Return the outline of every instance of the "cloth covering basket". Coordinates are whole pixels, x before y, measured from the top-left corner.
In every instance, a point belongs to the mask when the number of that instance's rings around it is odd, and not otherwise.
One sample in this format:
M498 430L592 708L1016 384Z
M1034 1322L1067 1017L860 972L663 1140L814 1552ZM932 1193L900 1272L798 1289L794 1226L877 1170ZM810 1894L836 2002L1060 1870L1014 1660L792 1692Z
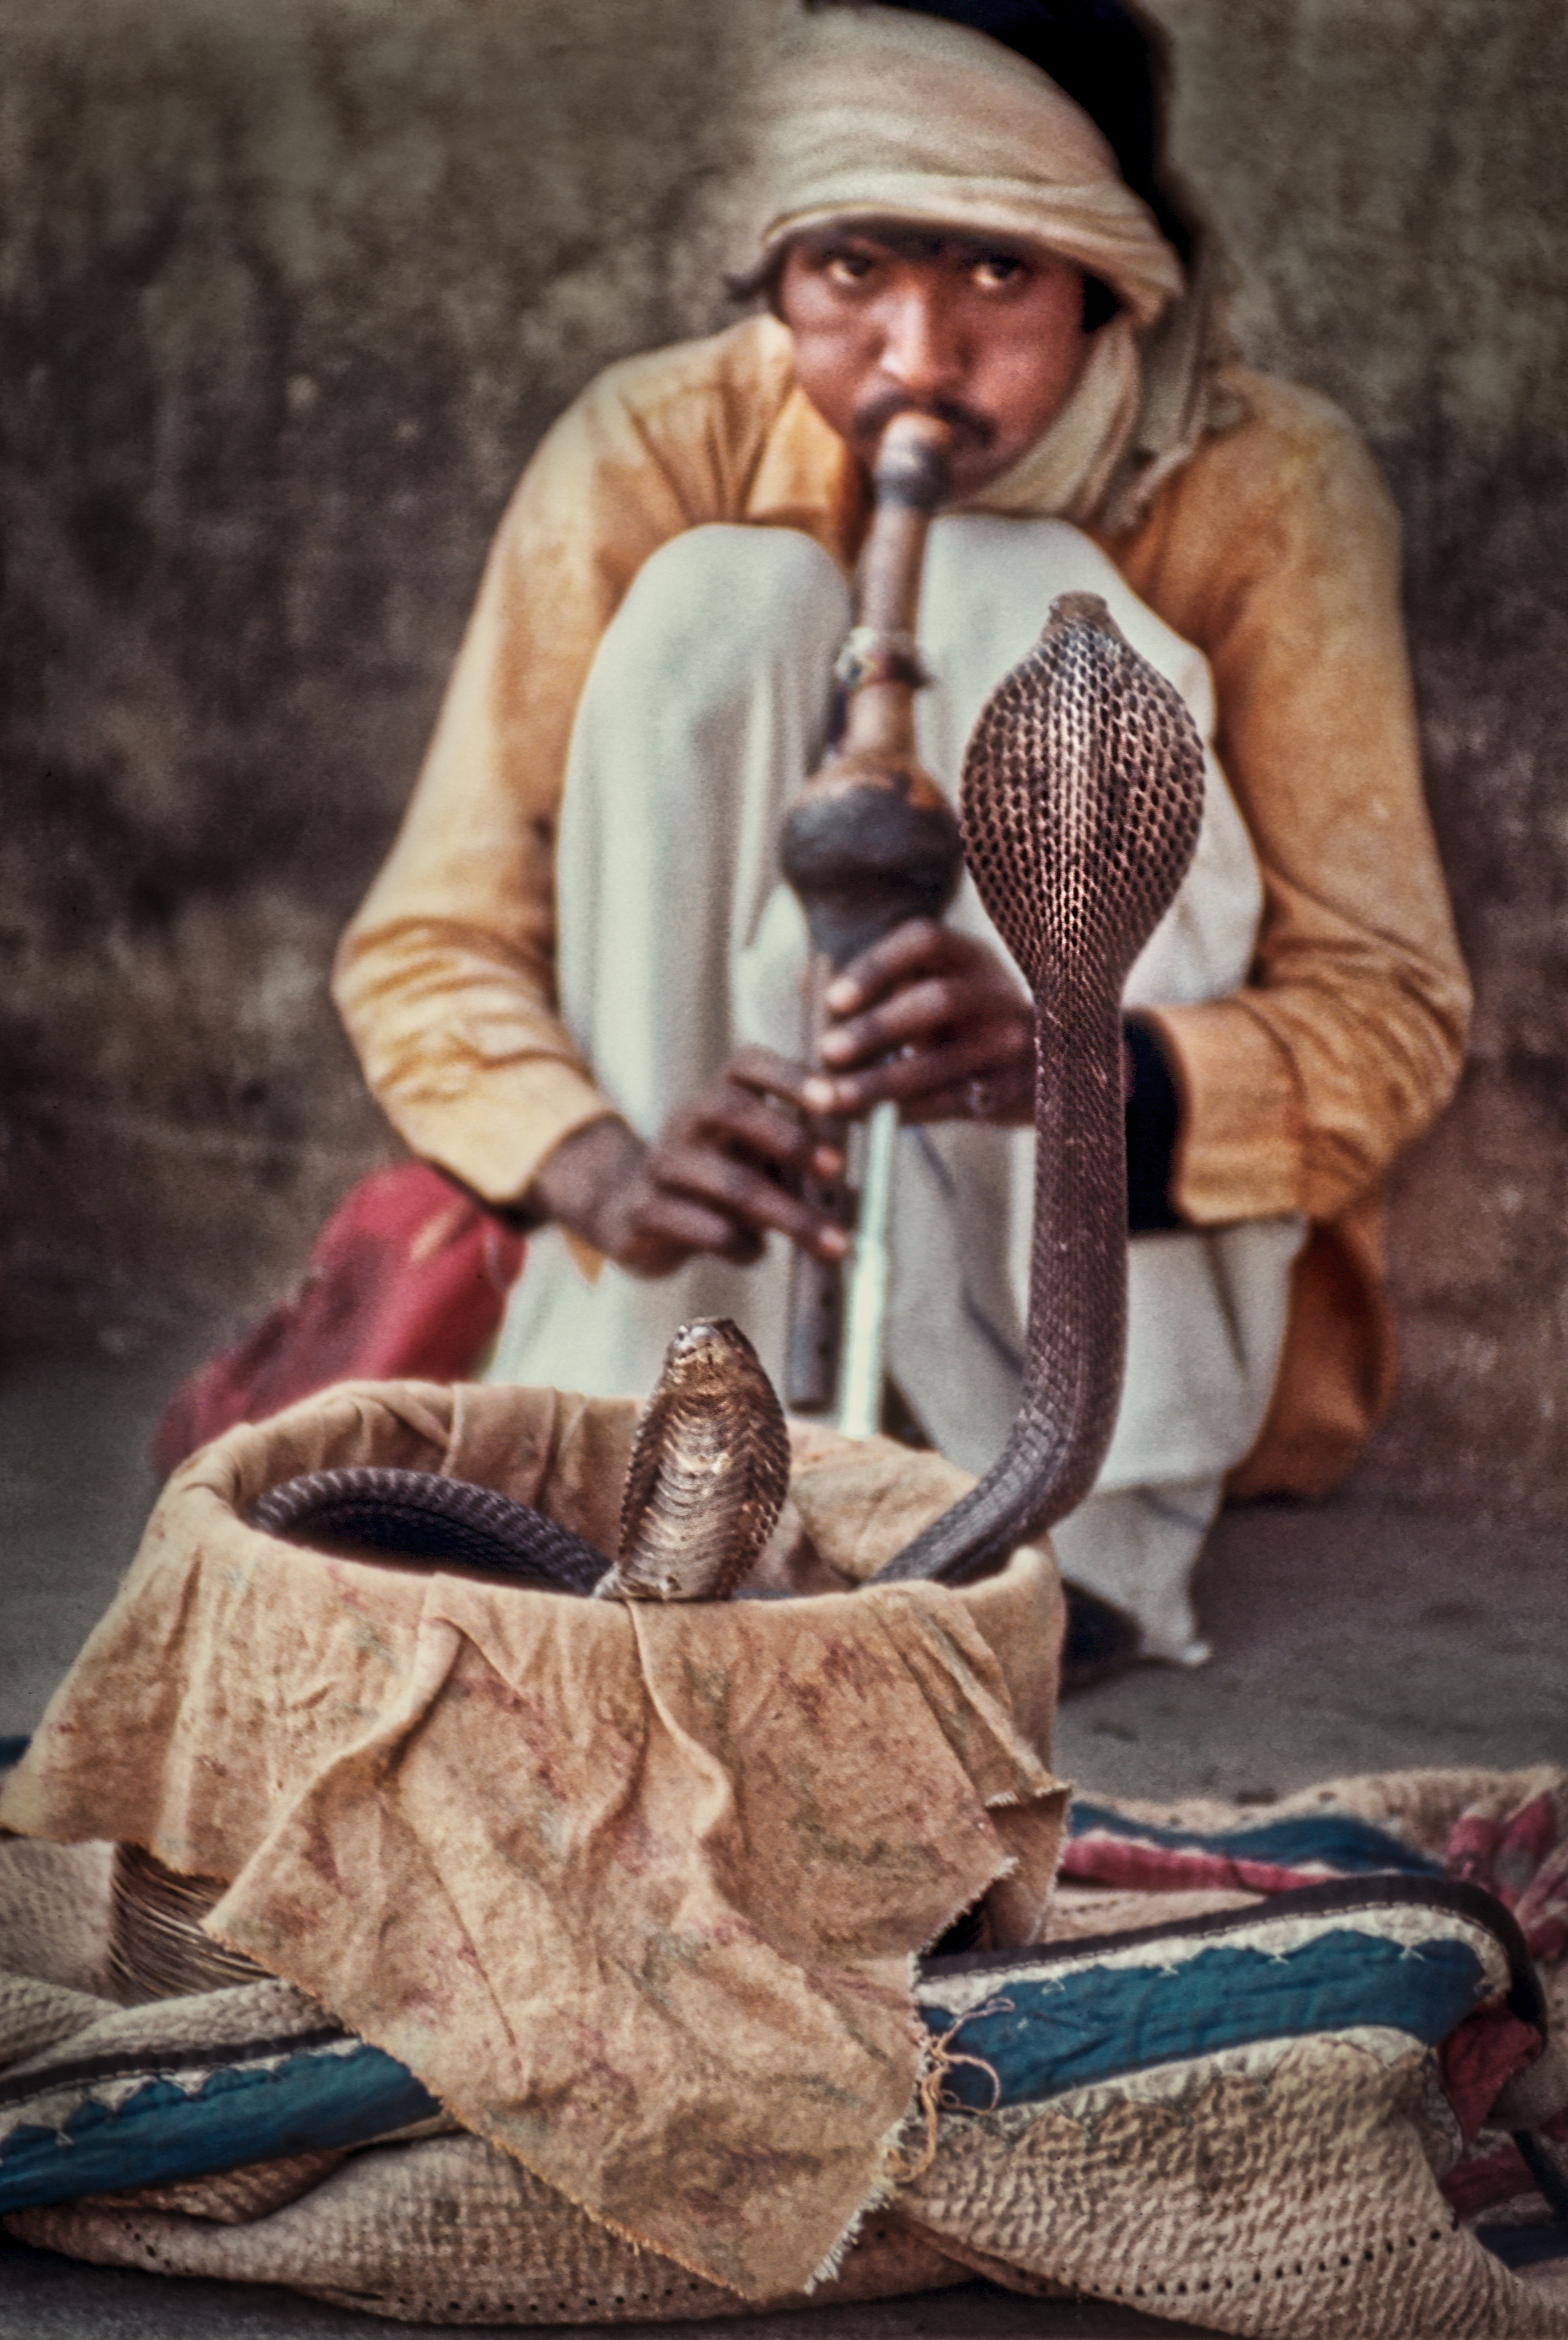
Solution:
M302 1989L415 2075L443 2107L615 2231L749 2297L778 2297L808 2283L893 2180L897 2139L928 2056L911 1998L915 1957L983 1896L994 1939L1027 1940L1042 1916L1062 1841L1067 1796L1047 1764L1062 1597L1049 1556L1027 1550L978 1587L855 1587L969 1482L936 1457L802 1431L789 1499L767 1562L777 1583L823 1586L809 1597L673 1605L603 1602L303 1550L244 1524L258 1494L298 1472L361 1462L447 1471L532 1503L610 1549L637 1406L501 1386L351 1383L213 1442L171 1479L124 1587L59 1690L0 1807L0 1825L65 1841L106 1838L144 1847L174 1871L233 1880L207 1923L219 1939Z

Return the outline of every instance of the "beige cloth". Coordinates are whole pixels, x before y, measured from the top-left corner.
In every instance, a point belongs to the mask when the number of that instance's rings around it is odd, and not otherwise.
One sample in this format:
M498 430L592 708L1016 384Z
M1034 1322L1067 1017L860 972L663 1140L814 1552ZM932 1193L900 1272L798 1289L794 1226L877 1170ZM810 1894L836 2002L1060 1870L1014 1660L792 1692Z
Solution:
M436 2117L400 2141L353 2151L319 2151L8 2214L0 2226L20 2240L86 2261L172 2276L280 2285L399 2320L464 2325L656 2323L735 2315L749 2303L609 2231L500 2150ZM123 2008L109 1995L109 1846L0 1838L0 2077L11 2092L0 2131L19 2114L24 2127L67 2118L80 2107L83 2065L96 2068L92 2098L111 2116L134 2103L150 2074L189 2067L193 2050L213 2057L321 2033L322 2008L273 1978L196 1996ZM894 2217L874 2213L862 2225L837 2277L811 2292L814 2307L968 2281L970 2271Z
M606 1604L308 1552L245 1528L242 1514L264 1487L302 1470L364 1462L446 1470L537 1503L608 1545L636 1410L528 1391L352 1383L206 1448L171 1481L121 1593L83 1651L0 1803L0 1824L33 1835L139 1842L177 1869L234 1879L210 1928L410 2066L456 2117L607 2224L750 2297L776 2296L805 2284L891 2176L889 2151L923 2067L911 1994L914 1955L982 1894L1000 1939L1028 1939L1046 1906L1067 1800L1047 1766L1059 1595L1051 1561L1024 1551L1001 1576L962 1592L925 1585L687 1608ZM936 1459L807 1433L773 1565L854 1585L968 1482Z

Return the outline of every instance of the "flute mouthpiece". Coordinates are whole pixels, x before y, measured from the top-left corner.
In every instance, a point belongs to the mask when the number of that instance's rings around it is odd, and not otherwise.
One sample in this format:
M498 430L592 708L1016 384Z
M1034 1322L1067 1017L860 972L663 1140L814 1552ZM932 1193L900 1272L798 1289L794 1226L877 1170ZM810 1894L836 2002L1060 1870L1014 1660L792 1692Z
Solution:
M877 501L905 505L923 511L933 511L948 490L952 437L951 425L936 415L911 410L894 415L882 434L872 475Z

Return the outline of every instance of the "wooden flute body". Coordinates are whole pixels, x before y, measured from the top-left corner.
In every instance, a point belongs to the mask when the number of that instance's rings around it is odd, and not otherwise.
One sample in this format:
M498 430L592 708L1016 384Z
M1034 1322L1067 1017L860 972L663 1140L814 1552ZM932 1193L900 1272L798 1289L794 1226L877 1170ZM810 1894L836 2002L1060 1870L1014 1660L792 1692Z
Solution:
M927 679L917 645L921 579L929 522L947 489L948 426L928 415L904 412L888 422L874 469L875 509L857 580L857 620L836 669L846 698L840 737L828 762L804 787L786 817L779 852L783 872L802 903L815 950L809 995L809 1045L815 1062L828 1020L824 994L836 971L911 917L939 917L952 898L963 862L957 819L942 790L919 762L916 744L914 695ZM793 1260L785 1399L791 1412L825 1414L839 1403L840 1424L859 1434L876 1426L881 1383L881 1292L886 1282L885 1227L895 1107L888 1106L868 1153L882 1191L863 1193L847 1312L842 1268L798 1250ZM807 1189L816 1205L846 1218L849 1199L843 1185L818 1181ZM846 1314L856 1336L854 1358L841 1358ZM843 1145L843 1125L823 1124L823 1135ZM844 1384L855 1385L850 1421L845 1419Z

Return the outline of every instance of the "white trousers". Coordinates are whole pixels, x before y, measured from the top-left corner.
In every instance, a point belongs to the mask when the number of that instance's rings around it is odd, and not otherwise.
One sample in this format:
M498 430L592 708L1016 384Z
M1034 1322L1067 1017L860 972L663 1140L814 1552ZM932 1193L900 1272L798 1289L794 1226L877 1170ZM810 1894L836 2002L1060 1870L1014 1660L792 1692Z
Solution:
M833 664L851 620L845 581L819 546L791 530L711 525L674 539L646 562L600 648L576 719L558 845L559 974L562 1013L605 1095L646 1138L744 1042L801 1055L808 940L799 907L778 874L777 842L787 803L823 754ZM1147 1655L1200 1662L1187 1582L1229 1469L1256 1435L1277 1368L1296 1221L1135 1237L1130 1247L1129 1363L1116 1431L1094 1496L1052 1534L1064 1572L1136 1613ZM887 1367L938 1448L980 1472L1002 1446L1016 1406L1027 1299L1033 1135L953 1123L900 1132L894 1198ZM1099 591L1131 641L1184 693L1206 743L1213 737L1213 696L1206 661L1140 602L1090 540L1062 521L945 514L931 528L922 607L921 647L938 679L918 701L921 756L955 794L965 742L989 689L1033 643L1057 593ZM647 1391L676 1325L697 1314L729 1314L744 1326L776 1380L782 1380L789 1248L777 1240L752 1269L703 1258L653 1284L609 1267L590 1285L556 1230L534 1237L490 1369L491 1377L603 1393ZM1128 1005L1194 1001L1231 993L1245 979L1257 929L1262 887L1245 828L1210 751L1204 825L1192 871L1127 982ZM950 918L1003 949L967 878Z

